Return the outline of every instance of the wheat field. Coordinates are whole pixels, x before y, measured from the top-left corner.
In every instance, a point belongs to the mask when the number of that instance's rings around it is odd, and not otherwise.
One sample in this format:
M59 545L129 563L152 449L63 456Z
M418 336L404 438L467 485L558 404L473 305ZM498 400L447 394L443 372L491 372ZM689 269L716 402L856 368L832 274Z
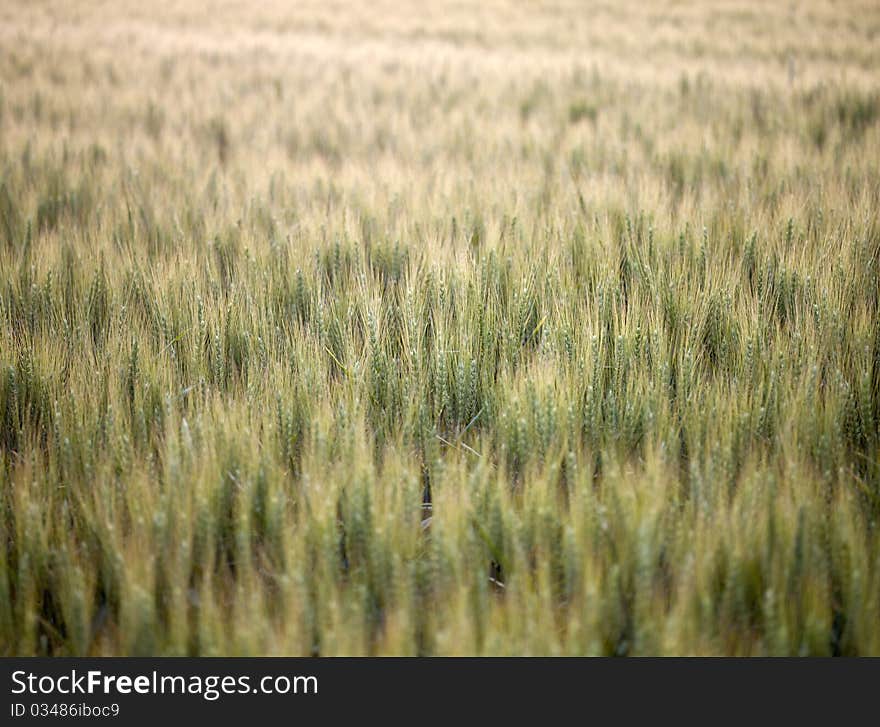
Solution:
M874 2L565 2L156 2L13 2L0 5L0 655L397 655L880 654L880 5Z

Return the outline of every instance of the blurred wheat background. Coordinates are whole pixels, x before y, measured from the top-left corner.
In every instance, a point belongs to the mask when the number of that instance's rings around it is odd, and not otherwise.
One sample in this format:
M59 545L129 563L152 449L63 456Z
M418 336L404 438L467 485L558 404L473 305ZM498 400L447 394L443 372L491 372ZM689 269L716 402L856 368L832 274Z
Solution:
M0 8L0 650L1 654L880 654L880 5L874 2L417 2L4 2Z

